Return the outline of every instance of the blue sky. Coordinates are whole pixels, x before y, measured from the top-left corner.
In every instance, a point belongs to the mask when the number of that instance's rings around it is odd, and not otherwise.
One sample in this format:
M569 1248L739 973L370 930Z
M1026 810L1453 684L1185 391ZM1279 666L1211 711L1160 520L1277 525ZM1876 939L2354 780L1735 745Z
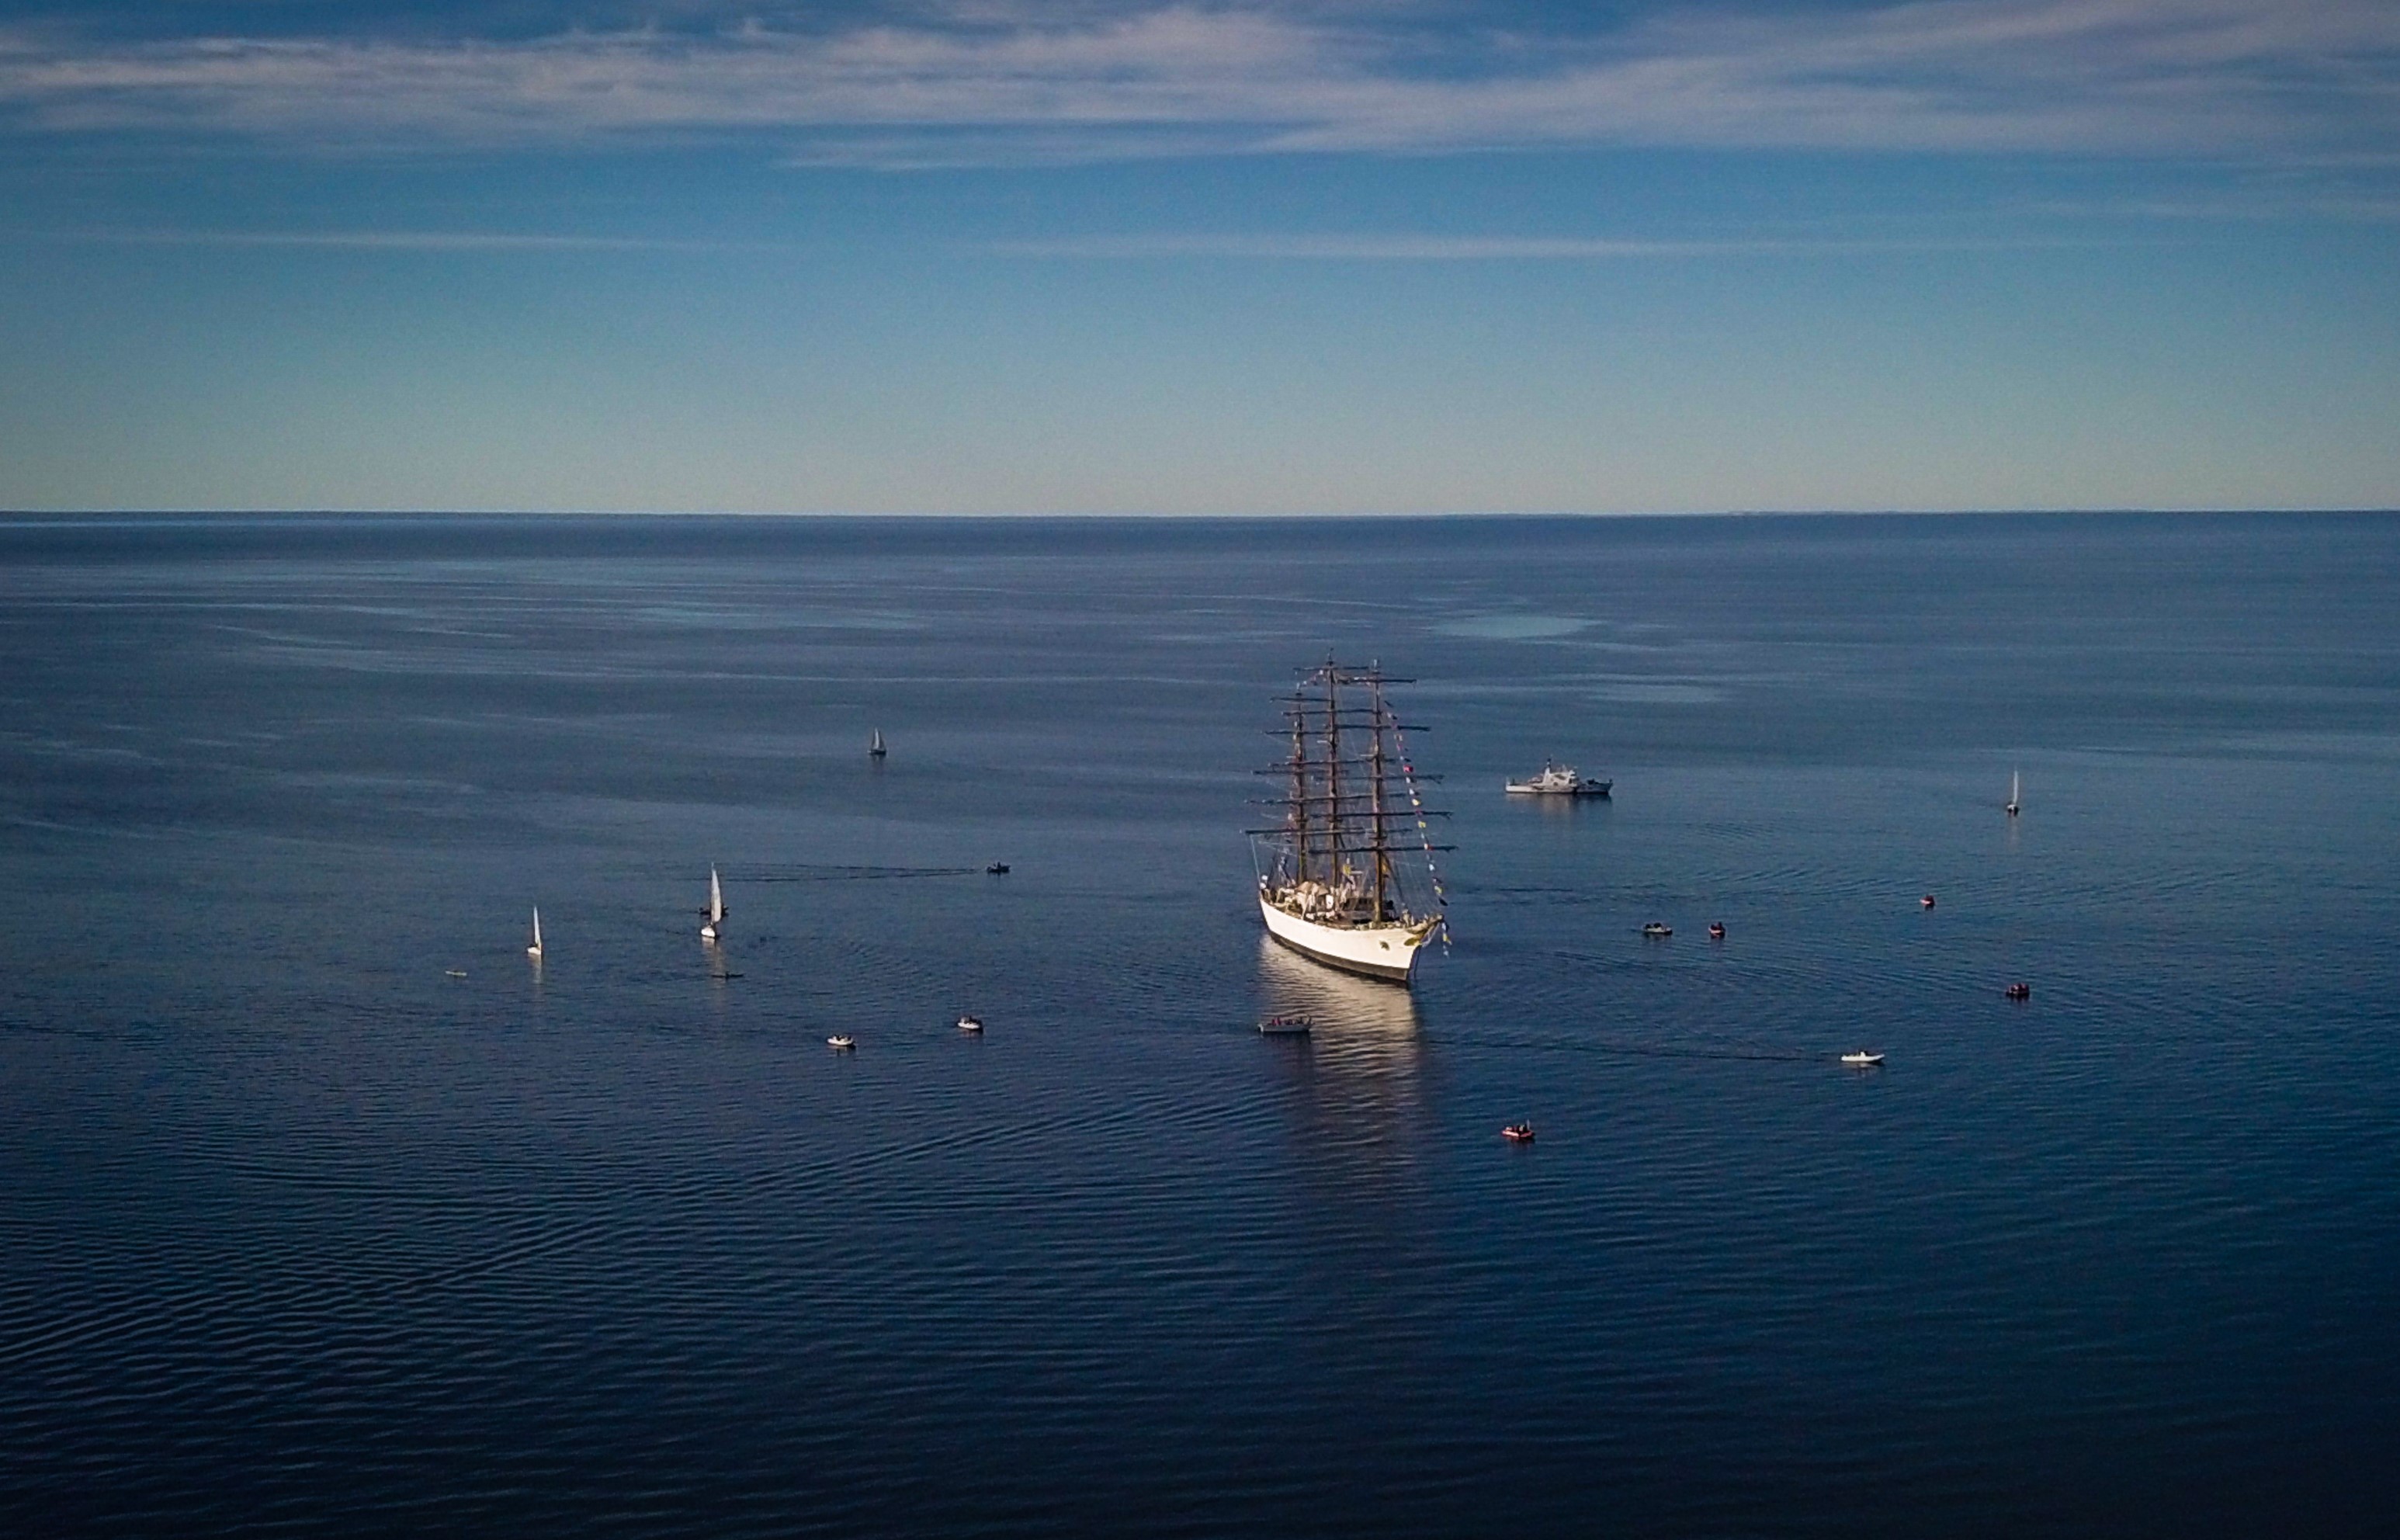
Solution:
M1902 5L1064 4L0 4L0 507L1265 512L2400 506L2400 7L2384 0L1926 0Z

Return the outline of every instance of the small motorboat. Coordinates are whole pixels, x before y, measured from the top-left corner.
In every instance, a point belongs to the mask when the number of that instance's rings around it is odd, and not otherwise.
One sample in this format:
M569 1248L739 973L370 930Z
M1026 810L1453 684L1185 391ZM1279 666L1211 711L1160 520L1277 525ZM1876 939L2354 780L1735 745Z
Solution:
M1305 1035L1312 1029L1313 1020L1307 1015L1273 1015L1259 1022L1258 1030L1264 1035Z
M1530 1143L1535 1138L1534 1131L1530 1124L1520 1122L1505 1125L1501 1131L1504 1138L1511 1142L1520 1143Z
M1641 934L1650 938L1662 938L1671 936L1672 933L1671 928L1662 923L1653 921L1643 925Z
M2010 984L2003 991L2005 997L2012 1001L2028 1001L2031 992L2029 984L2021 981Z
M972 1015L963 1015L957 1020L957 1027L962 1032L972 1034L980 1034L984 1029L984 1025L979 1018Z
M837 1035L829 1037L826 1041L828 1047L839 1052L846 1052L854 1049L855 1045L854 1038L849 1035Z
M1008 864L996 862L991 864L986 868L987 874L991 875L1008 875L1011 869Z
M1876 1068L1883 1064L1886 1056L1883 1053L1873 1053L1862 1051L1841 1054L1840 1063L1848 1067L1861 1069Z
M443 972L448 978L462 979L468 976L467 971L457 969L448 969Z
M1936 900L1934 895L1929 893L1922 896L1920 903L1922 908L1929 909L1936 906Z
M1720 922L1711 922L1708 928L1708 934L1711 940L1721 940L1725 938L1726 934L1725 927Z

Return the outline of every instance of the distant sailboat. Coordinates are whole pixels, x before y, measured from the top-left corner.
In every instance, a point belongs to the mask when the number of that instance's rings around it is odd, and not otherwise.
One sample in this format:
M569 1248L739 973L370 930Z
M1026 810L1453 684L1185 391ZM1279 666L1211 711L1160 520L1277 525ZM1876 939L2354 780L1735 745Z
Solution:
M538 905L532 911L532 940L526 950L529 957L536 960L541 959L543 955L543 947Z
M2020 780L2018 771L2012 769L2011 777L2011 791L2008 801L2005 805L2005 812L2011 817L2017 816L2020 811Z
M880 730L872 729L868 752L871 758L881 760L886 756L887 750Z
M712 865L710 889L710 903L707 920L701 928L699 934L703 940L714 943L718 939L720 927L727 915L717 869Z

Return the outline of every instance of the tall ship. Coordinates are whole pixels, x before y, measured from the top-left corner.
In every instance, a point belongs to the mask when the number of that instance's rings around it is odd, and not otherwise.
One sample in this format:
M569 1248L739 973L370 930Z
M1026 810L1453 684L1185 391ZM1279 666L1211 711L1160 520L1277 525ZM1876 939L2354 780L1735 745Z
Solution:
M1330 661L1308 673L1283 703L1289 751L1285 763L1260 773L1286 779L1285 795L1262 802L1284 811L1281 825L1250 831L1258 862L1259 901L1264 925L1276 941L1317 961L1349 972L1406 982L1422 947L1442 931L1444 900L1433 854L1452 848L1432 842L1427 820L1447 814L1424 806L1419 786L1437 778L1415 774L1407 754L1405 731L1385 697L1386 686L1412 683Z

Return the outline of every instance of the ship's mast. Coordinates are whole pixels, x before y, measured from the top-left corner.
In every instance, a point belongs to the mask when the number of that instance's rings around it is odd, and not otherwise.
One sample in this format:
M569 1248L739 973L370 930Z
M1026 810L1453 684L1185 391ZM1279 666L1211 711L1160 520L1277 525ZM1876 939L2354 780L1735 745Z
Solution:
M1306 750L1306 727L1303 699L1296 690L1291 702L1292 743L1289 766L1292 782L1292 808L1290 815L1297 869L1294 881L1305 882L1309 874L1308 852L1310 836Z
M1326 780L1330 812L1328 822L1329 846L1327 886L1339 888L1345 874L1343 857L1343 825L1340 774L1341 755L1339 730L1338 688L1341 671L1330 656L1326 666L1327 744Z
M1385 918L1385 891L1390 873L1389 848L1385 822L1384 743L1385 716L1379 665L1370 664L1369 678L1370 688L1372 734L1370 753L1370 837L1373 865L1373 919L1379 922Z

